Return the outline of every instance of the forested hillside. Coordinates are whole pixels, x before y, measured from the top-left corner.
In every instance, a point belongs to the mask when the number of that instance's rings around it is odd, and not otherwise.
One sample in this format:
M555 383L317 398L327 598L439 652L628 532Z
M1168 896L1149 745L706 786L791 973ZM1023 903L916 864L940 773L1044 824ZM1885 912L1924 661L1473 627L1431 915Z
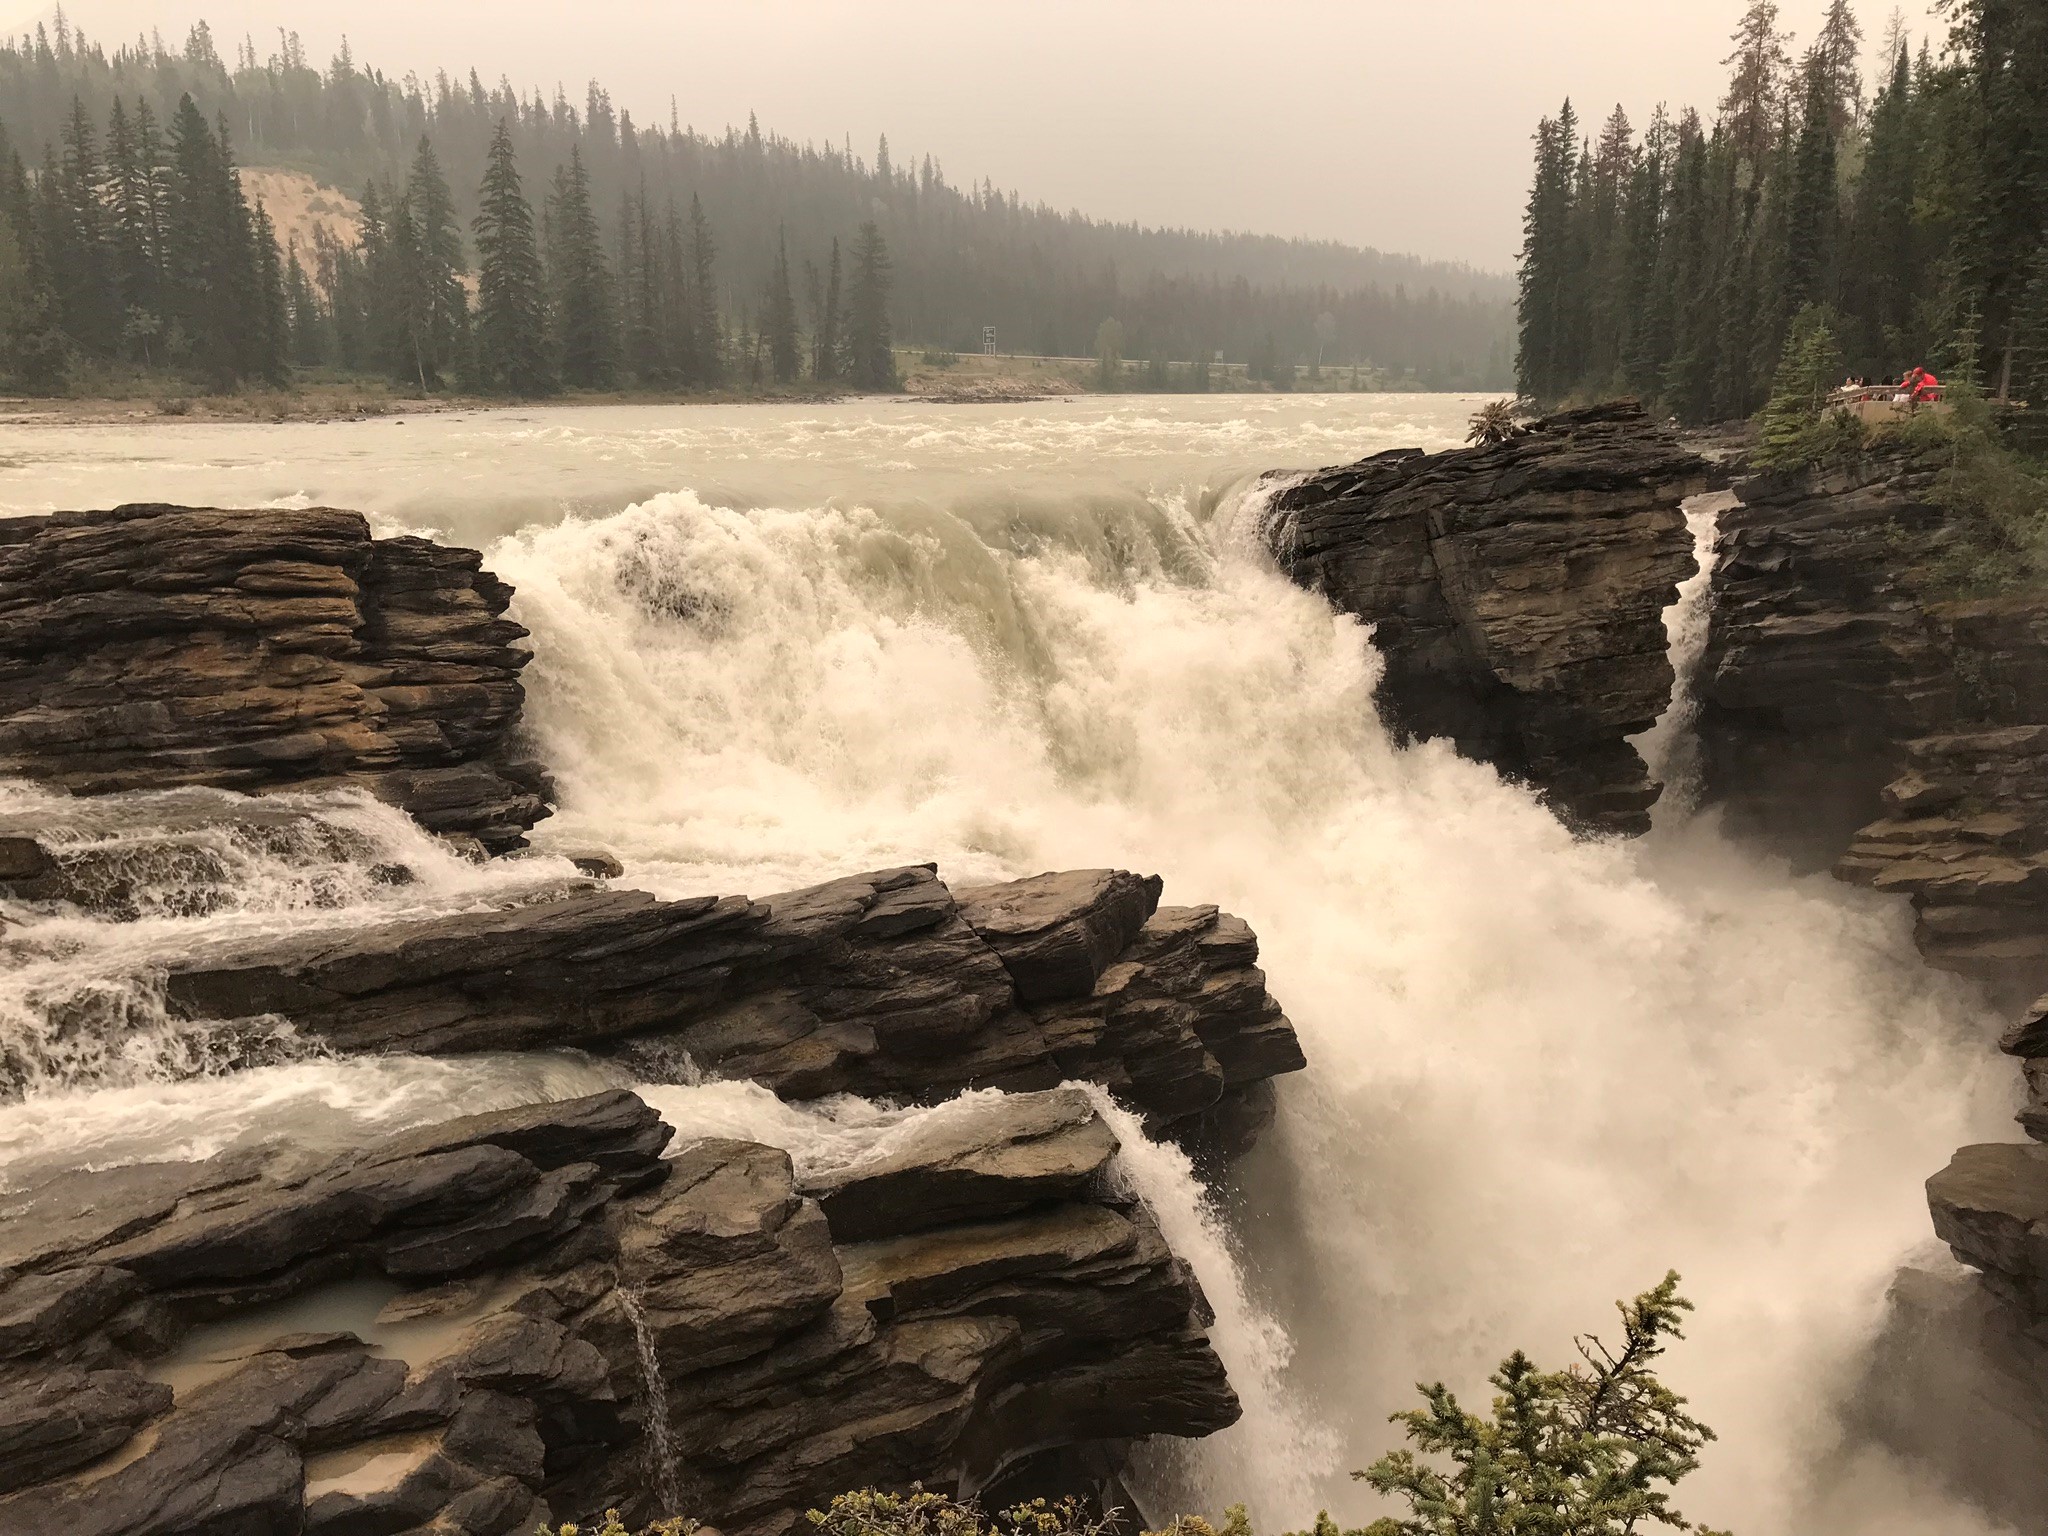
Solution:
M111 48L60 25L0 48L0 128L22 165L15 176L17 266L119 216L113 136L146 115L162 160L137 172L145 181L175 176L176 146L163 134L188 96L223 161L300 169L361 199L373 222L368 239L417 238L425 195L457 272L476 268L479 201L493 138L505 126L504 153L535 219L543 264L564 248L551 218L585 204L596 242L581 258L602 265L616 381L652 382L689 374L687 315L726 352L765 357L785 259L789 300L807 359L828 330L833 242L839 242L850 303L853 247L869 224L886 269L888 322L898 343L970 351L993 324L1002 350L1092 356L1105 321L1116 321L1125 358L1179 360L1224 353L1231 361L1361 363L1429 387L1505 386L1512 352L1509 278L1321 242L1136 228L1031 205L990 185L954 187L930 158L892 160L886 140L864 159L848 146L794 144L752 124L712 136L686 127L688 103L674 103L666 123L639 125L595 83L576 101L467 78L390 78L342 52L319 69L289 33L264 55L245 41L230 67L203 23L175 48L154 37ZM346 253L299 250L307 281L285 300L292 334L299 301L328 304L349 282ZM360 363L347 316L329 318L324 339L289 342L301 361ZM62 345L103 355L108 324ZM145 345L131 336L114 350L140 364ZM386 345L382 364L401 376L413 370ZM421 143L430 146L431 171L421 184ZM115 331L133 328L123 296ZM543 290L560 293L559 274L542 274Z
M1774 0L1753 0L1734 32L1728 88L1713 118L1658 106L1640 135L1621 106L1592 133L1570 105L1540 125L1520 276L1518 376L1522 391L1542 401L1635 392L1690 423L1749 416L1764 403L1785 341L1798 321L1833 332L1846 373L1878 382L1919 364L2015 397L2048 400L2048 4L2040 0L1951 0L1942 36L1913 38L1897 20L1880 43L1878 78L1866 84L1859 67L1865 40L1847 0L1834 0L1819 35L1797 57Z

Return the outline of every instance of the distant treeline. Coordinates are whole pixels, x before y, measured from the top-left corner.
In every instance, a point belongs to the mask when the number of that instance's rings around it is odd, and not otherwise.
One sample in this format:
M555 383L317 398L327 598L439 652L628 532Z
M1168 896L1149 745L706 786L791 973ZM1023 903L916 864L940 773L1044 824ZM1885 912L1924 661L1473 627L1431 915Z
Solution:
M609 277L617 383L699 382L676 313L689 310L699 336L717 331L721 356L767 370L784 272L806 370L812 372L828 317L832 247L840 242L844 306L853 300L856 242L894 270L885 319L902 343L971 352L992 324L1002 350L1089 357L1104 321L1118 322L1125 356L1142 361L1212 357L1370 365L1377 375L1440 388L1504 387L1511 377L1512 319L1507 278L1329 243L1137 228L1027 205L990 185L956 189L932 160L894 163L885 139L869 162L843 146L798 145L749 125L712 138L680 124L640 127L594 83L580 105L477 78L392 79L356 63L345 46L324 70L312 66L292 33L264 58L246 41L231 69L202 22L175 50L153 36L109 51L60 21L0 50L0 130L17 156L31 225L13 229L17 268L56 236L33 222L57 216L51 175L65 197L111 207L112 186L86 187L77 124L92 125L94 160L109 161L116 101L132 126L144 105L156 124L174 124L188 96L223 160L300 170L362 198L374 231L401 241L416 224L422 142L444 189L452 270L472 274L480 263L475 228L493 143L501 140L532 205L543 267L568 247L552 225L566 176L598 232L589 252ZM376 232L355 254L301 249L302 285L285 262L286 308L349 304L347 262L373 263ZM349 312L325 321L326 362L365 354ZM189 347L166 313L133 324ZM541 280L550 323L564 280L545 270ZM64 344L84 356L105 339L64 332ZM668 340L651 349L647 315L659 310Z
M2048 4L2041 0L1950 0L1941 51L1894 23L1882 43L1874 98L1860 75L1862 35L1848 0L1833 0L1821 31L1796 64L1774 0L1753 0L1734 33L1730 84L1711 125L1689 108L1673 120L1661 105L1639 139L1621 107L1589 138L1570 104L1540 125L1520 273L1519 387L1541 401L1634 392L1690 423L1749 416L1764 404L1781 352L1803 313L1839 340L1847 373L1877 382L1920 364L1999 392L2048 400Z

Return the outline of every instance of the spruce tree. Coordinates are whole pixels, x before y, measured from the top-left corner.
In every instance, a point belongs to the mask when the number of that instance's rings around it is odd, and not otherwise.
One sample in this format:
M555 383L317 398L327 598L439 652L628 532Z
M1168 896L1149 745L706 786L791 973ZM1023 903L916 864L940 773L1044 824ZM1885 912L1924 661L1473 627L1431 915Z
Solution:
M158 218L156 203L160 172L156 160L158 148L145 103L133 119L117 96L110 117L107 147L108 229L115 286L122 308L121 331L125 354L147 367L159 360L162 305Z
M50 235L64 330L73 343L95 356L111 357L119 350L122 312L110 263L110 244L106 227L106 192L94 126L81 100L74 95L62 136L61 178L51 210L56 217Z
M776 258L770 275L763 313L763 324L773 376L777 383L788 384L797 380L800 362L796 312L786 248L786 235L778 234Z
M831 243L827 279L813 346L813 377L820 382L827 382L842 376L841 302L842 281L839 239L835 236Z
M35 200L25 166L0 133L0 223L5 223L12 255L0 272L0 314L4 314L5 331L0 331L0 372L30 392L53 393L64 387L69 363L69 349L61 328L58 299L42 237Z
M548 260L561 380L570 386L589 389L609 388L617 377L617 334L612 277L591 203L589 178L579 148L572 146L569 164L558 168L547 204Z
M290 357L295 364L306 367L317 367L327 361L327 321L317 294L308 278L295 240L288 248L284 265L284 276L290 340Z
M394 242L403 246L410 369L422 389L438 388L461 363L468 333L467 297L459 276L466 267L451 194L429 138L420 138L399 212L404 216L404 233L394 219Z
M1833 243L1836 208L1836 147L1830 121L1830 87L1825 58L1816 53L1809 56L1804 73L1804 104L1792 169L1782 307L1795 313L1809 304L1827 303L1832 297L1827 266Z
M2035 412L2048 412L2048 238L2044 238L2029 264L2016 308L2013 327L2014 359L2010 393L2028 403Z
M715 268L716 244L699 198L693 192L689 215L689 329L696 375L695 382L704 385L718 384L724 373L722 325L717 297Z
M479 265L478 303L475 324L476 375L482 388L525 396L547 395L556 388L547 345L543 281L532 210L525 198L508 122L501 117L493 136L473 227Z
M874 220L861 224L853 252L853 270L847 304L846 341L849 380L858 388L889 391L897 387L889 306L892 277L891 263L882 233Z
M251 225L257 303L250 315L250 336L247 372L274 385L288 381L292 346L292 331L287 280L274 226L261 202L254 206Z
M1538 400L1558 399L1575 382L1566 365L1568 315L1575 276L1572 258L1572 198L1577 118L1568 100L1557 119L1543 118L1535 134L1535 180L1525 213L1520 275L1518 373L1519 392Z
M238 319L229 312L236 298L227 267L241 251L227 187L232 173L211 127L189 94L185 94L172 118L166 188L164 276L170 351L217 387L229 387L239 375Z

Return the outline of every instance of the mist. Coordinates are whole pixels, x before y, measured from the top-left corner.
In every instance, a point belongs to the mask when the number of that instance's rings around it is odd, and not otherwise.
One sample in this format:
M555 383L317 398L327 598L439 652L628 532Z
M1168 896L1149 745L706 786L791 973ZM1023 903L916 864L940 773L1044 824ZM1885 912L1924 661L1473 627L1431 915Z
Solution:
M642 123L680 122L715 131L757 113L764 128L801 140L850 142L867 157L885 132L898 159L932 153L957 185L988 179L1025 197L1109 219L1322 238L1506 270L1518 249L1532 128L1569 93L1599 119L1618 101L1640 122L1659 101L1710 107L1721 95L1726 37L1741 9L1733 0L1677 0L1658 7L1594 0L1563 7L1476 0L1430 5L1299 0L1267 5L1149 0L1000 0L968 7L927 0L797 0L773 6L598 0L574 8L451 0L430 7L373 0L338 9L297 0L77 0L65 13L90 36L111 44L156 29L174 43L203 15L226 56L247 35L261 54L275 49L279 27L298 31L316 61L331 55L346 34L357 58L394 77L476 67L488 85L503 73L521 90L563 84L573 99L594 76ZM1803 41L1815 31L1825 0L1788 0L1782 19ZM54 16L54 7L0 2L0 27L15 32ZM1873 51L1893 7L1889 0L1857 0ZM1916 33L1939 24L1907 5Z

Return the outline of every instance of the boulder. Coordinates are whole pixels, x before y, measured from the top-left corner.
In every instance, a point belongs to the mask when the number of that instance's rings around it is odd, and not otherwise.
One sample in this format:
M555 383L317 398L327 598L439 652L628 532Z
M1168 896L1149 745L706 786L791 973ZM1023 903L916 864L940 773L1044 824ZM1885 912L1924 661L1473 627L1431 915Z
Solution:
M1403 738L1449 738L1464 753L1532 784L1570 823L1596 832L1641 833L1660 789L1627 738L1648 729L1668 706L1674 680L1661 616L1697 566L1681 503L1707 486L1710 466L1629 400L1551 416L1504 443L1435 454L1400 449L1294 481L1275 494L1267 539L1285 573L1373 626L1373 642L1386 667L1376 700L1382 719Z
M1023 1489L1049 1447L1108 1464L1137 1436L1208 1434L1236 1418L1239 1405L1205 1334L1203 1298L1145 1209L1106 1175L1118 1143L1081 1092L970 1099L836 1172L801 1182L785 1152L745 1141L695 1140L667 1152L668 1128L633 1094L614 1093L463 1118L327 1157L280 1146L227 1161L72 1174L16 1202L8 1231L26 1315L84 1290L62 1326L24 1332L0 1374L0 1529L97 1536L418 1531L487 1536L529 1530L548 1511L654 1518L668 1501L736 1536L784 1536L806 1528L801 1512L851 1484L912 1482L969 1492L1002 1475ZM101 1315L116 1300L158 1308L165 1326L148 1337ZM406 1287L371 1317L358 1293L370 1283ZM295 1333L322 1306L344 1329ZM232 1333L190 1332L227 1318Z
M1212 907L1156 909L1159 882L1118 871L1083 871L977 888L958 899L928 866L862 875L763 899L705 896L672 901L616 888L576 889L514 906L266 941L252 948L186 955L167 964L166 1000L183 1017L224 1022L279 1015L335 1049L452 1052L569 1046L623 1055L648 1077L673 1073L679 1060L724 1077L752 1077L792 1100L842 1093L930 1101L973 1087L1049 1088L1069 1078L1102 1082L1160 1126L1184 1124L1304 1061L1291 1025L1266 990L1251 929Z
M253 791L355 783L406 809L430 829L475 837L494 852L516 847L547 810L547 780L515 747L526 630L503 617L512 590L483 569L478 553L411 537L374 539L360 514L325 508L248 511L131 504L110 510L0 519L0 774L37 779L86 795L194 784ZM0 855L0 881L17 878Z

